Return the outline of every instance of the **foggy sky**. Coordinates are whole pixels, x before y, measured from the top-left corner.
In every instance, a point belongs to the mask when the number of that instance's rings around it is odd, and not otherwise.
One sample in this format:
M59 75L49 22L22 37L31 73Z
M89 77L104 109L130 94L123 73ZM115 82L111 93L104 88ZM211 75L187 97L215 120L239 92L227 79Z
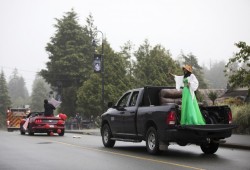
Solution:
M250 46L250 0L0 0L0 19L1 23L0 32L0 68L3 70L8 81L11 74L14 68L18 69L20 75L24 77L27 87L30 93L35 74L40 70L45 68L45 64L48 60L48 55L45 50L45 46L50 41L50 37L54 36L55 32L53 25L57 24L55 18L61 19L65 13L69 11L73 8L78 15L80 25L86 25L85 21L90 13L93 15L95 26L104 33L111 46L115 51L119 51L121 46L129 40L135 45L135 51L147 38L152 46L160 44L170 51L172 57L176 59L182 50L185 54L191 53L198 57L199 65L209 65L210 61L214 62L223 60L227 61L238 50L233 44L239 41L244 41Z

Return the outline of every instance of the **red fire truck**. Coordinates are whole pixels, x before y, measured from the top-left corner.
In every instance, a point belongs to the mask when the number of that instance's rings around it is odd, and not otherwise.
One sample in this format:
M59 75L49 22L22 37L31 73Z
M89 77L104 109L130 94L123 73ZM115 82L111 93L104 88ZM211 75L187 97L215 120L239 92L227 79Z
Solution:
M30 109L28 108L8 108L7 113L7 130L10 132L15 130L19 130L20 128L20 123L22 119L26 118L26 116L30 113Z

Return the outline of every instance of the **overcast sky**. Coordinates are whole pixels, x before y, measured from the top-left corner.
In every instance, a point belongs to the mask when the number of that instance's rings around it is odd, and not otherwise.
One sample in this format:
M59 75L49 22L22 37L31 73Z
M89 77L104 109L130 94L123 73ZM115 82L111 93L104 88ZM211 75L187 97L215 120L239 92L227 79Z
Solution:
M218 62L222 60L226 61L238 50L233 44L239 41L244 41L250 46L250 0L0 0L0 68L3 70L8 81L11 74L14 68L18 69L19 75L24 77L29 92L31 92L32 84L36 73L47 66L45 64L48 60L48 55L45 50L45 46L50 41L50 37L54 36L55 32L54 24L57 24L55 18L60 19L73 8L78 15L80 25L86 25L85 20L91 12L94 19L94 23L97 28L104 33L111 46L115 51L119 51L121 46L129 40L135 45L135 51L147 38L152 46L160 44L170 51L173 58L176 58L183 50L184 54L192 53L197 57L200 65Z

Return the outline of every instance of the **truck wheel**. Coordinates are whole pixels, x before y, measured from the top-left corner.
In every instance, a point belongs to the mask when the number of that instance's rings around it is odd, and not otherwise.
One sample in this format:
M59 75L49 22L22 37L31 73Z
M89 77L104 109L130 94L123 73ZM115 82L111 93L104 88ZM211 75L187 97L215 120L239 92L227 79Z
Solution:
M21 135L25 135L25 131L22 126L21 128L20 126L20 133Z
M111 131L108 124L104 124L102 128L102 133L101 131L103 145L106 147L112 148L115 144L115 140L111 140L111 135L112 137Z
M146 137L146 147L148 152L153 155L159 154L160 150L159 149L159 139L156 129L154 127L150 127L147 132Z
M202 151L206 154L213 154L217 151L219 147L219 143L207 143L205 144L201 144L200 146Z

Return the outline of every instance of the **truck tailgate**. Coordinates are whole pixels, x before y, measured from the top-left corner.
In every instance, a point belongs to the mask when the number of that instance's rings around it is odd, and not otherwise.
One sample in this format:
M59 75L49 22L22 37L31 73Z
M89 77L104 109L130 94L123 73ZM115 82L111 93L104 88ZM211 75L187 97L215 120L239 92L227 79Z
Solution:
M180 130L190 130L194 131L207 132L220 132L230 130L237 128L237 125L229 124L211 124L207 125L181 125L177 128Z

